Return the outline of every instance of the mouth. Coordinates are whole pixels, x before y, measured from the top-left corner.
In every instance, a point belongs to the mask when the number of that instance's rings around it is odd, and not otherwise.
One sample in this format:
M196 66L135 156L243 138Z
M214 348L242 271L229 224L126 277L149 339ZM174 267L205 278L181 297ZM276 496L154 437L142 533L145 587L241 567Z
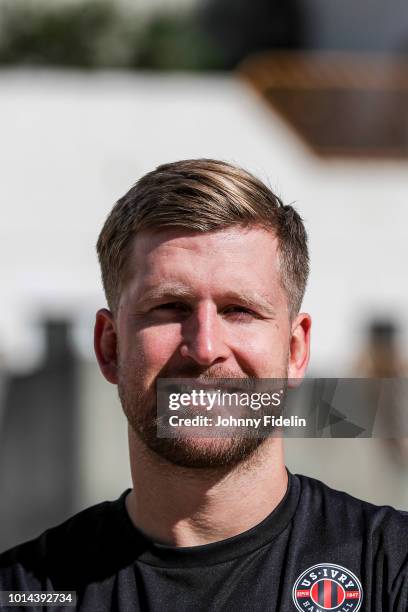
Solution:
M219 393L223 391L231 393L239 393L253 388L256 383L256 379L243 378L241 379L221 378L203 379L179 377L179 378L160 379L160 389L167 393L190 393L194 390L199 391L203 390L206 393ZM176 382L178 380L181 382Z

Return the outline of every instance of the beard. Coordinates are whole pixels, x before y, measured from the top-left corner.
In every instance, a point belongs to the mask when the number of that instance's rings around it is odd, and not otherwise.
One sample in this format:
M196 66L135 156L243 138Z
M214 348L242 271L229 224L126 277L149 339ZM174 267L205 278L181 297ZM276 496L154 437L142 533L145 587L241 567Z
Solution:
M210 470L230 469L245 462L267 441L267 437L245 436L238 432L230 437L188 437L182 434L175 437L158 437L157 432L158 419L157 415L155 382L147 387L143 382L143 370L133 364L126 364L120 363L118 371L118 389L119 397L130 427L148 449L161 458L172 464L185 468L190 468ZM204 370L192 367L182 369L184 371L160 373L157 378L193 378L198 381L203 380L245 378L241 373L238 377L237 373L220 366L216 366ZM286 380L288 371L288 362L286 361L274 377Z

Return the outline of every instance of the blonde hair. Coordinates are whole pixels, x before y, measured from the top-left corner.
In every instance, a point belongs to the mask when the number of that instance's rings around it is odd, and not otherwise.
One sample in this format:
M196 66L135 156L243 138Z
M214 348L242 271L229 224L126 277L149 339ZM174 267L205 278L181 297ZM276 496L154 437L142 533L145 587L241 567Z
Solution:
M209 159L190 159L162 165L144 176L116 203L105 222L97 242L97 252L101 268L103 285L109 308L115 313L122 287L129 250L137 232L147 229L159 229L172 226L199 232L207 232L235 225L247 226L256 225L272 231L278 240L280 281L287 295L290 317L294 317L299 311L305 290L309 271L309 259L306 232L301 218L294 208L286 205L263 183L249 172L225 162Z

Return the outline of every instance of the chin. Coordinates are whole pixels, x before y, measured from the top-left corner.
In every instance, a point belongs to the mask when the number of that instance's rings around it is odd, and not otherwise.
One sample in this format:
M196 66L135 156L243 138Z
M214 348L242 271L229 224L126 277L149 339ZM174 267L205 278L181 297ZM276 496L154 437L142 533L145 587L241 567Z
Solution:
M265 440L261 438L201 438L197 437L193 438L182 437L176 438L159 438L149 439L137 432L143 443L152 451L161 458L174 465L185 468L204 469L213 469L232 468L246 461L252 456Z

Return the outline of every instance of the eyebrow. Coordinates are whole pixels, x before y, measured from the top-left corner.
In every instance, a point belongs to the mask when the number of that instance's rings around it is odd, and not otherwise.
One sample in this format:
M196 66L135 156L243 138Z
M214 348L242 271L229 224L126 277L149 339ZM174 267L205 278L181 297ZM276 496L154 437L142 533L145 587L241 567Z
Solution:
M193 299L196 297L194 292L188 287L181 283L164 283L159 286L148 288L143 294L138 301L139 303L152 302L157 302L163 300L186 299ZM271 303L267 296L257 293L249 294L245 294L238 291L230 290L220 295L223 301L232 301L244 305L250 309L257 310L261 309L266 314L272 317L276 315L276 310Z
M194 297L194 292L185 285L181 283L174 282L166 282L161 284L158 286L153 286L144 290L140 297L140 301L154 300L158 300L169 297L181 297L190 298Z

